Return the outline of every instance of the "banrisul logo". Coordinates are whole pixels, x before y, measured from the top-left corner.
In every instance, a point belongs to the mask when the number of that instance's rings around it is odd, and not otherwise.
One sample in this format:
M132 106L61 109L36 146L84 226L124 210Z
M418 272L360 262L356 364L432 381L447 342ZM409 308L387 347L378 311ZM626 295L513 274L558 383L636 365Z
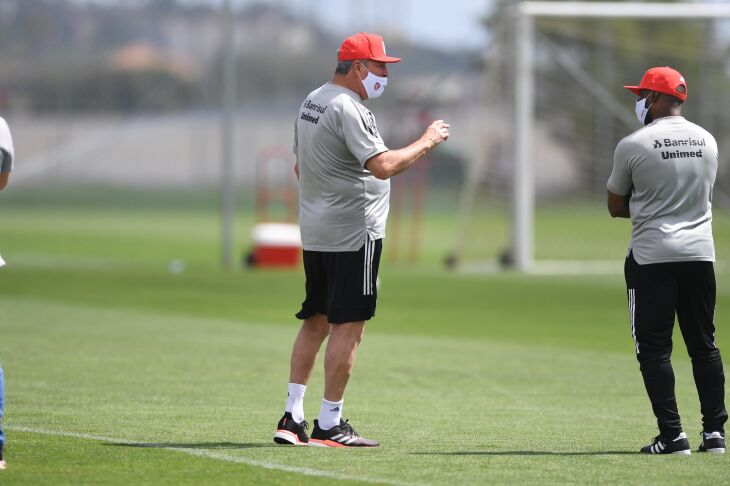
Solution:
M666 147L672 146L673 147L687 146L698 147L702 147L706 146L706 142L704 138L700 139L686 138L688 139L674 139L665 138L663 141Z
M661 155L663 160L683 158L703 158L703 149L706 145L706 140L703 138L696 139L692 137L679 139L666 138L659 140L655 138L653 145L653 149L661 149Z
M323 106L312 102L311 100L307 99L304 105L304 108L312 110L317 112L321 114L324 114L327 108L327 105Z
M320 114L324 114L328 106L323 106L312 102L311 100L307 99L302 108L310 110ZM315 117L312 113L306 112L302 112L300 118L301 119L309 122L317 125L320 117L318 116Z

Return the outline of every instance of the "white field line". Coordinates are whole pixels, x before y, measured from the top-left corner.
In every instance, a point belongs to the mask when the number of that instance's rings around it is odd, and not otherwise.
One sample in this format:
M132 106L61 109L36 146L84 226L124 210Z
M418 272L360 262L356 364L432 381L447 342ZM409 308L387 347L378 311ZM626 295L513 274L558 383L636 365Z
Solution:
M14 425L6 425L4 429L15 431L81 439L143 447L174 451L194 456L228 462L248 465L273 470L318 477L322 477L340 480L345 480L401 486L411 484L391 480L363 477L348 476L337 472L310 468L273 463L201 449L194 449L165 446L161 444L140 442L66 431L58 431Z

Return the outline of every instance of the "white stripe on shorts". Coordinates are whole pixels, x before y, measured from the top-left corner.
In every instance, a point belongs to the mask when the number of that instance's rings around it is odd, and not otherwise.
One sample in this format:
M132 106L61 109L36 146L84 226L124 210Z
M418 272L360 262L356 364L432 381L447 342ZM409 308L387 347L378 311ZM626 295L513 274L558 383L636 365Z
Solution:
M632 337L635 343L636 353L639 354L639 344L636 337L635 324L635 309L636 305L635 298L636 289L628 289L629 304L630 318L631 332L632 330Z
M372 276L373 270L372 266L373 262L375 246L375 241L373 241L368 237L367 237L364 250L364 270L363 295L373 295L373 281Z

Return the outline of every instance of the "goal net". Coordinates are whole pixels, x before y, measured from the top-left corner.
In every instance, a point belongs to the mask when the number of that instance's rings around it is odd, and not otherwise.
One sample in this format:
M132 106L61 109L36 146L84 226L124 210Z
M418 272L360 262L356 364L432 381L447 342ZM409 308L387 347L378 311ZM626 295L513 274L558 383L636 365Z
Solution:
M619 140L640 127L633 112L635 97L621 86L638 83L648 67L669 65L682 72L688 83L689 97L683 108L684 116L715 134L720 150L720 166L714 194L714 231L718 261L730 260L730 176L727 163L730 156L730 65L727 54L730 47L730 4L655 4L576 2L526 2L519 4L505 4L493 12L491 47L484 63L488 110L500 113L501 129L483 135L489 144L482 156L472 160L461 197L460 223L450 260L464 268L511 265L525 271L571 272L619 268L630 238L630 223L626 220L611 220L606 209L606 183L612 168L614 148Z

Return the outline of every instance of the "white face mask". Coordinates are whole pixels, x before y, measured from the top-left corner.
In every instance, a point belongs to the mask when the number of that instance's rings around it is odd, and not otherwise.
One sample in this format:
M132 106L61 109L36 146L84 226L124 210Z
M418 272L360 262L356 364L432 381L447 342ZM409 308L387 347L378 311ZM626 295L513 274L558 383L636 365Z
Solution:
M646 102L646 98L642 98L637 101L635 108L636 115L639 121L642 125L646 125L645 121L649 111L651 104L649 106L645 106Z
M366 92L369 99L373 99L381 96L387 84L387 77L381 77L373 75L368 69L368 73L365 79L361 80Z

